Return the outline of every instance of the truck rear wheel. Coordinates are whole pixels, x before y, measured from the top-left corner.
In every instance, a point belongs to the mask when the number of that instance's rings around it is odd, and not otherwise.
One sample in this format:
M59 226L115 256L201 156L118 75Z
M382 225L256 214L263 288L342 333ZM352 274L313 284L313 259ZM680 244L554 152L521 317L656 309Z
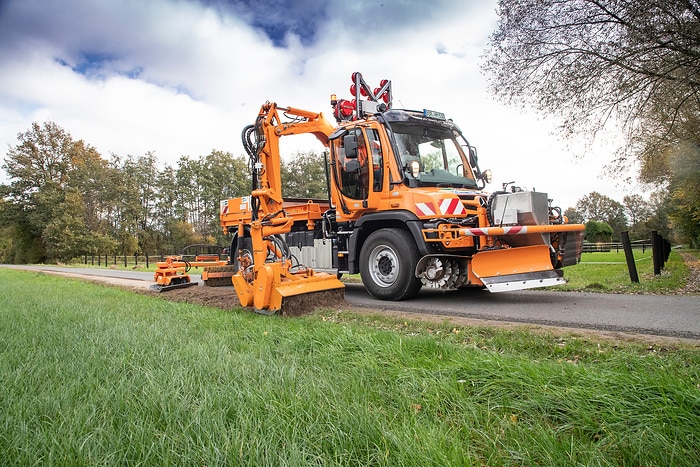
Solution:
M382 229L370 234L363 246L360 255L360 270L363 283L366 289L373 297L384 300L401 300L413 297L418 293L422 285L421 280L415 277L414 271L419 259L419 252L410 233L399 229Z
M229 256L229 263L233 268L233 272L236 273L240 270L240 263L238 259L239 253L241 253L245 256L249 257L252 263L252 239L248 236L243 237L241 246L243 251L241 252L238 251L238 234L234 234L232 239Z

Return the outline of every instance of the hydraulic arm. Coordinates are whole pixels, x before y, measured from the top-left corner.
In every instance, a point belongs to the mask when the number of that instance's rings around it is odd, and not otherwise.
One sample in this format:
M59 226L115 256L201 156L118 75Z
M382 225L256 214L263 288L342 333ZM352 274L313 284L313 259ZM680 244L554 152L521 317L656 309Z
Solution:
M302 264L295 264L285 240L285 235L292 230L295 220L285 209L282 193L279 139L284 136L307 133L314 134L324 145L328 145L328 136L333 132L333 127L322 114L289 107L285 108L269 102L262 106L254 125L245 128L243 132L243 142L250 159L252 171L252 187L250 201L250 220L241 217L236 230L235 251L231 252L238 270L233 275L232 281L242 306L253 306L256 311L264 313L273 313L282 309L283 298L304 294L329 290L338 290L342 293L343 285L334 274L318 273ZM313 231L313 221L309 220L303 227Z

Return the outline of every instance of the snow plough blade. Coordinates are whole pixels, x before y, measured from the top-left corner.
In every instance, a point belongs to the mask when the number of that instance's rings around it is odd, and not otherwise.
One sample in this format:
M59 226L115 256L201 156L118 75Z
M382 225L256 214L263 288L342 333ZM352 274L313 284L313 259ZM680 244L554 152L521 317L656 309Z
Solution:
M519 290L556 285L560 285L566 282L562 277L563 273L553 267L548 245L533 245L514 248L507 248L480 252L473 257L471 265L473 274L477 277L490 292L498 292Z

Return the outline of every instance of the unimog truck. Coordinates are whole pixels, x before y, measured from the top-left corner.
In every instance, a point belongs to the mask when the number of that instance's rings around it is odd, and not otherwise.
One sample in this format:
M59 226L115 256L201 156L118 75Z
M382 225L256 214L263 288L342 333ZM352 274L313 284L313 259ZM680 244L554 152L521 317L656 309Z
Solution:
M351 100L330 96L335 125L320 113L265 102L254 123L243 130L242 140L250 159L252 182L250 195L221 201L220 221L225 233L231 234L230 272L235 290L243 306L253 306L257 312L274 313L283 308L283 298L323 291L342 290L341 274L359 274L369 294L381 300L404 300L415 296L422 287L444 290L482 286L495 293L564 283L562 268L580 261L584 225L568 223L559 208L552 206L546 193L513 190L489 192L484 189L491 179L490 171L480 169L475 148L468 143L458 126L439 111L393 109L391 82L383 79L378 87L371 90L359 72L352 74ZM314 134L325 147L328 199L287 199L282 191L279 138L302 133Z

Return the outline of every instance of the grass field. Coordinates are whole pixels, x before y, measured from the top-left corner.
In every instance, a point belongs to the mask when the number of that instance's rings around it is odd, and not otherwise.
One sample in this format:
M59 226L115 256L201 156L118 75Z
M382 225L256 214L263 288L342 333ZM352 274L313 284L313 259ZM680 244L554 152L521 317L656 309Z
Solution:
M654 275L653 262L650 251L643 252L635 249L634 254L636 267L640 282L635 284L631 282L629 273L624 253L609 252L583 253L580 264L564 268L564 273L568 283L564 286L556 287L559 290L594 291L612 293L673 293L684 286L688 275L688 268L680 254L676 251L672 251L660 275ZM697 251L688 251L697 255Z
M175 465L655 465L700 465L700 351L695 347L654 345L590 340L583 337L399 321L382 316L367 317L328 311L300 318L265 317L247 312L229 312L138 295L119 289L28 272L0 269L0 465L170 464Z

